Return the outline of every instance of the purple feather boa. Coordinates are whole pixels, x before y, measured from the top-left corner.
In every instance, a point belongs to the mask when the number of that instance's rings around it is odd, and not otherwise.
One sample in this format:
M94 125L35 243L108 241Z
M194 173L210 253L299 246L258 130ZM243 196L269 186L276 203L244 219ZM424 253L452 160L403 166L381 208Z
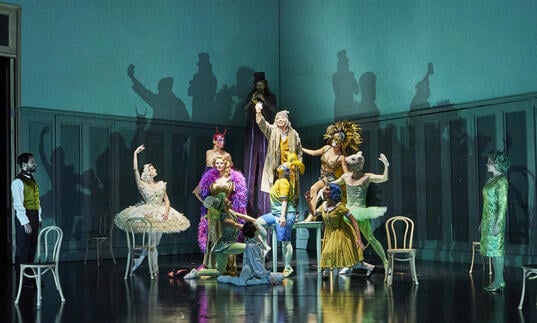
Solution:
M235 186L235 192L230 196L232 204L232 209L239 213L246 214L247 198L248 196L245 178L241 172L231 169L230 172L230 177ZM203 174L199 183L200 196L204 199L210 195L210 185L220 177L219 173L215 168L209 169ZM203 206L201 206L201 218L198 227L198 243L201 251L205 253L207 247L208 227L208 221L206 217L207 209ZM242 242L242 232L241 230L238 240ZM244 223L244 220L239 219L239 222Z

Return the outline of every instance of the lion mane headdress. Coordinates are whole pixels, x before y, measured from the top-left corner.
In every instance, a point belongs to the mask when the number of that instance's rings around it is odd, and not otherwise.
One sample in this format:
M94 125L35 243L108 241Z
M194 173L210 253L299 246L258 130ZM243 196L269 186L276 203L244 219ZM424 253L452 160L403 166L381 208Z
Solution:
M361 131L362 131L361 127L357 124L351 121L343 120L345 121L337 121L327 127L325 134L324 134L322 138L330 142L335 134L340 133L343 135L342 148L343 153L347 156L357 152L362 141Z

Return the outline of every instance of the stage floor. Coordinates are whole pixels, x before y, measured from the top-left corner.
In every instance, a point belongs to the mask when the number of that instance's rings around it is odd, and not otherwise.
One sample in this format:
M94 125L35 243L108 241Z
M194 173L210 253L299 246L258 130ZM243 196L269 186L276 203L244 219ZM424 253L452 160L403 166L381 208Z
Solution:
M523 310L517 310L522 286L522 270L518 268L506 268L506 288L502 294L485 292L481 289L490 283L488 272L482 271L482 265L478 264L472 276L468 274L468 265L421 261L417 263L419 286L413 285L407 265L397 265L393 286L387 287L384 283L383 267L377 268L370 278L366 278L365 271L357 271L347 276L333 276L326 280L322 280L316 269L315 253L297 250L295 273L284 281L284 285L240 287L217 283L215 279L169 280L166 273L174 267L191 268L199 264L202 255L160 256L160 272L158 279L150 280L146 262L129 280L123 280L126 259L121 259L114 265L111 260L106 260L98 267L94 261L89 261L85 266L82 262L60 263L61 282L67 302L62 305L50 275L45 278L42 310L35 310L35 290L25 288L19 306L12 304L16 294L12 267L3 275L4 298L2 303L7 312L3 317L2 322L251 322L511 322L537 322L536 293L536 284L533 280L527 284L526 297ZM272 268L269 260L266 268Z

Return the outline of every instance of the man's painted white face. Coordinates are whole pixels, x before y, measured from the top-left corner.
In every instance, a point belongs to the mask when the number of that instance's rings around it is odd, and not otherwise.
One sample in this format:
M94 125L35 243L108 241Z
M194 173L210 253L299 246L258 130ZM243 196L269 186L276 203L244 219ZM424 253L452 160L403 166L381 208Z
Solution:
M284 118L285 117L277 116L275 122L277 126L277 127L283 130L287 127L288 119Z

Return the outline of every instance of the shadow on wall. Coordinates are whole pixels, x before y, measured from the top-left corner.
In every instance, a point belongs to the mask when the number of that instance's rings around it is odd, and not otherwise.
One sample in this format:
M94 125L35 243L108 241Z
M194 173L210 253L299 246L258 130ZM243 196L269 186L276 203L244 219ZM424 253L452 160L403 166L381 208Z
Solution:
M416 92L412 100L410 107L410 111L412 111L431 107L428 101L430 94L430 87L429 76L433 74L434 72L432 63L428 63L427 71L423 79L415 85Z
M424 78L415 85L416 92L414 96L410 105L410 111L413 111L423 109L430 108L431 106L429 102L430 93L431 93L429 77L434 74L434 69L432 63L428 63L427 70ZM437 102L437 104L433 106L436 107L451 105L450 99L444 99Z
M182 100L173 93L173 78L167 77L161 79L158 84L158 92L154 93L145 87L135 76L135 66L130 63L127 73L133 84L132 89L153 109L153 118L163 120L175 120L186 121L190 120L185 105Z
M253 69L244 66L239 68L236 74L236 84L231 85L223 84L219 90L217 84L217 79L213 72L209 53L198 53L198 70L189 82L188 96L192 98L192 112L190 116L185 104L173 91L173 77L163 77L158 84L158 92L154 93L135 77L135 65L129 65L127 74L133 83L132 88L149 106L152 110L152 119L180 121L189 121L222 125L244 125L246 118L243 107L247 101L247 97L251 87Z
M335 97L334 108L334 120L343 119L351 119L365 117L374 117L380 115L380 111L376 104L376 74L370 71L364 73L360 76L359 81L356 80L354 72L350 71L349 66L349 60L346 49L337 52L337 70L333 75L332 84ZM430 76L434 73L433 64L428 62L426 75L415 86L416 92L410 104L410 111L424 109L432 107L429 101L431 91L430 86ZM436 107L450 105L448 98L437 102ZM354 100L360 94L360 100Z
M69 164L66 163L66 152L64 148L60 146L53 149L48 157L45 151L45 138L50 138L50 128L47 126L40 131L39 144L39 155L41 162L41 166L45 171L51 183L51 190L40 196L42 208L44 210L43 218L50 218L57 221L57 225L62 227L64 234L64 240L74 244L75 249L81 247L82 234L84 221L82 212L84 201L94 195L99 195L98 190L102 189L101 183L93 170L88 170L81 174L77 172L77 169L73 163ZM91 203L89 212L95 212L99 207L99 203ZM52 209L57 212L51 213Z
M376 75L372 72L365 72L360 77L359 82L356 80L354 72L350 71L347 55L347 51L345 49L338 52L337 70L333 75L332 84L335 97L334 108L334 120L345 118L354 118L376 116L380 114L379 110L376 104ZM353 96L361 94L361 101L355 101Z

